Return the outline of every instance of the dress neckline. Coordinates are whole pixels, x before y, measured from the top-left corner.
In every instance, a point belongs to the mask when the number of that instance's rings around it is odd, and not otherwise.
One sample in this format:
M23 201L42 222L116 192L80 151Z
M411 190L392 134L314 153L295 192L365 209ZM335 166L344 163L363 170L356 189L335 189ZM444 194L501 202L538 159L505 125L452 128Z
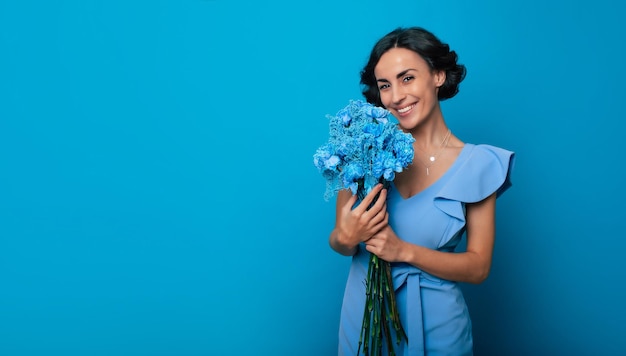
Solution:
M461 159L470 152L470 148L474 146L473 144L465 143L461 150L461 151L450 166L444 173L444 174L427 187L415 194L405 198L398 190L393 181L391 181L391 185L396 193L402 201L407 201L419 196L422 196L430 190L441 184L447 177L455 172L462 161Z

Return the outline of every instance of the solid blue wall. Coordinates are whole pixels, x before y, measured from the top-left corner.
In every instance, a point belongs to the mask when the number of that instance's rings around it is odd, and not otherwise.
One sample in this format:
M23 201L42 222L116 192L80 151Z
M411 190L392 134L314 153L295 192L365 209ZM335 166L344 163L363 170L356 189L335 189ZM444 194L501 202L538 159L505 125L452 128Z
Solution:
M624 122L624 10L608 1L395 1L311 2L199 0L114 2L110 1L0 1L0 355L334 355L339 311L349 260L331 251L326 240L334 219L334 204L323 200L324 182L312 163L313 151L327 139L327 114L333 114L351 99L359 98L358 74L375 40L397 26L423 25L456 49L469 72L458 96L443 104L445 117L456 135L468 142L498 145L518 153L512 188L498 202L498 234L492 274L484 284L464 286L474 323L477 355L586 355L626 353L624 293L624 174L621 169Z

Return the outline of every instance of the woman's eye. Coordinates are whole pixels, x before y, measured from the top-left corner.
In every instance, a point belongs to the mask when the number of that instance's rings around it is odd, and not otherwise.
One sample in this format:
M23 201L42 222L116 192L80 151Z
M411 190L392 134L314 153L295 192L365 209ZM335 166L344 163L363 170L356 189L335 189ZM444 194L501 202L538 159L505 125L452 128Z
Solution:
M404 80L402 81L407 82L411 80L415 78L412 76L407 76L402 79Z
M379 90L383 90L389 87L389 86L388 84L384 84L379 86Z

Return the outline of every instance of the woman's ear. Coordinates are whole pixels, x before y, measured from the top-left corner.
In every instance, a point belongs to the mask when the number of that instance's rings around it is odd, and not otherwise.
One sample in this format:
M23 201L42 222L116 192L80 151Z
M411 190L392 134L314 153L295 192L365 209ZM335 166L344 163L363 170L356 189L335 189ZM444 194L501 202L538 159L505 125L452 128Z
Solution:
M445 82L446 78L446 74L445 70L439 70L434 73L436 85L437 88L440 88Z

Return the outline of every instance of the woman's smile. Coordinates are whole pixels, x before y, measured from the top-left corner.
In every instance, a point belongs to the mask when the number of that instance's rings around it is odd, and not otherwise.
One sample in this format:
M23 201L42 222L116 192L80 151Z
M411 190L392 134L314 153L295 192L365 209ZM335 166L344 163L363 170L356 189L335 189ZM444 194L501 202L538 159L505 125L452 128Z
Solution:
M415 104L412 104L403 108L397 109L396 110L401 116L405 116L404 115L409 113L417 104L418 103L413 103Z

